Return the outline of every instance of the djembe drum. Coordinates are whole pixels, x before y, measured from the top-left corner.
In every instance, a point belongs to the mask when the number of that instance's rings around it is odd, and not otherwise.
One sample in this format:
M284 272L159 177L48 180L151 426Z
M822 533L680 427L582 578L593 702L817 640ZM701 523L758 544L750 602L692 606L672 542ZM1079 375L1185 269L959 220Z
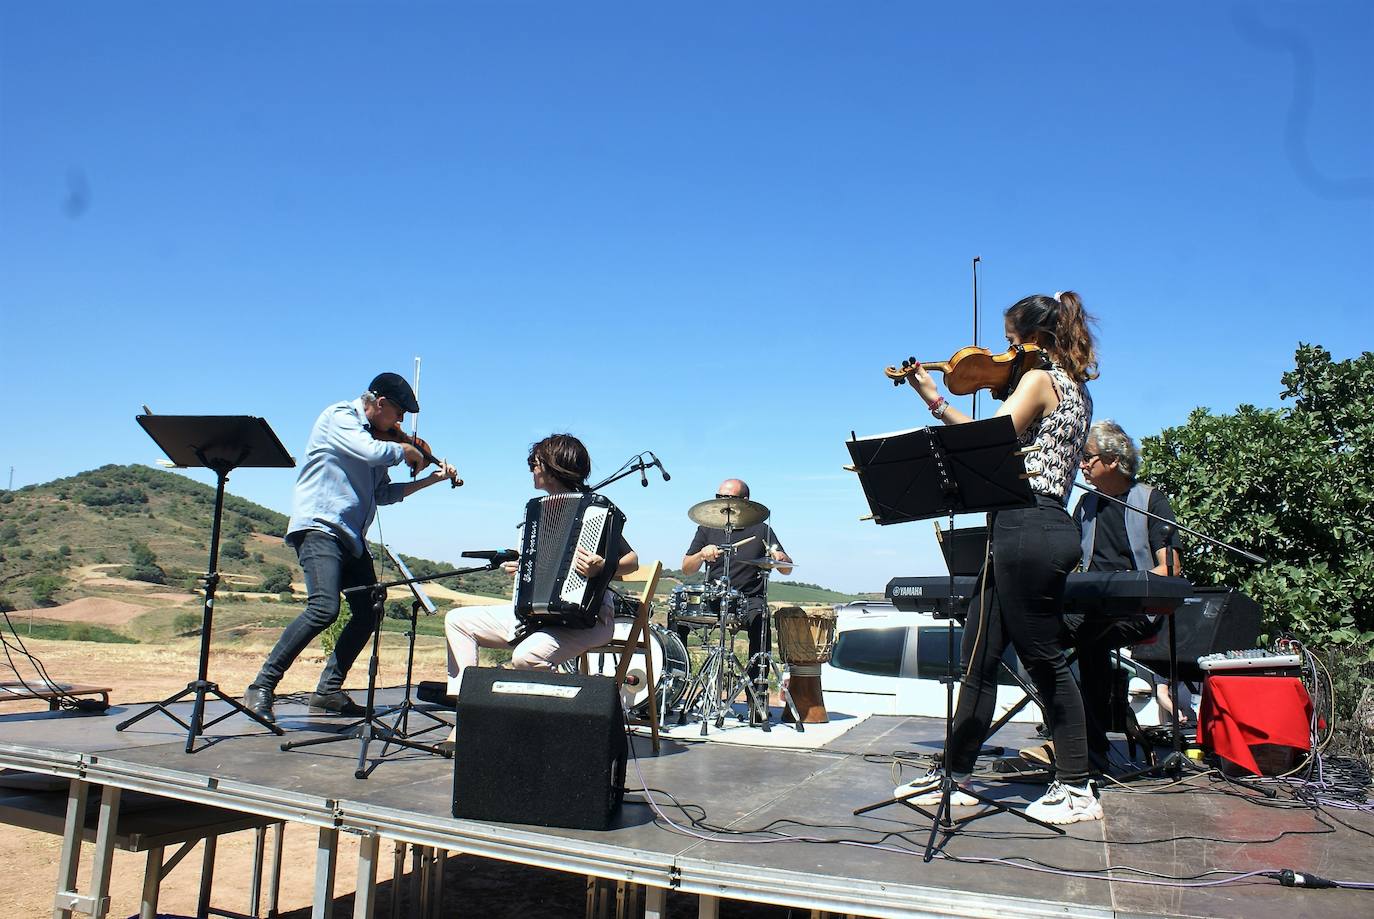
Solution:
M832 609L806 610L799 607L781 607L775 613L779 652L789 671L789 691L802 723L827 723L828 717L824 703L821 684L821 665L831 659L837 615ZM791 721L791 712L784 706L783 721Z

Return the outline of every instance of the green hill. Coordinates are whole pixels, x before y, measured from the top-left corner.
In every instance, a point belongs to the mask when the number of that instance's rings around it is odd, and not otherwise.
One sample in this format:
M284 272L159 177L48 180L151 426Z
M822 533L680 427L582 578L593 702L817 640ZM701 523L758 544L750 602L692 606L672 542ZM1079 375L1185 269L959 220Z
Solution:
M189 599L207 563L215 490L210 486L172 473L136 465L109 465L71 477L0 494L0 609L52 606L86 596L116 596L100 586L100 575L162 586L165 593L186 592ZM301 577L293 551L282 542L289 517L226 492L221 537L219 594L260 594L274 599ZM491 596L508 595L509 580L494 572L440 581L451 589ZM450 568L430 560L403 555L414 574L423 576ZM381 546L373 544L374 553L381 557Z
M57 605L86 597L129 599L134 588L142 592L135 599L152 609L166 608L165 616L153 617L166 632L179 613L199 611L198 579L205 573L215 488L177 474L140 465L109 465L77 475L12 491L0 491L0 609L6 610ZM292 602L289 582L302 580L293 551L282 542L288 516L226 493L219 565L221 576L216 607L240 622L271 626L295 614L289 605L273 607L264 604ZM775 579L770 588L771 601L797 604L845 602L853 597L814 585ZM439 581L453 590L493 597L509 597L509 579L498 571ZM418 577L450 569L451 565L405 555L406 563ZM701 574L688 578L679 571L666 571L658 592L665 597L679 582L700 582ZM381 546L373 544L374 554L382 558Z

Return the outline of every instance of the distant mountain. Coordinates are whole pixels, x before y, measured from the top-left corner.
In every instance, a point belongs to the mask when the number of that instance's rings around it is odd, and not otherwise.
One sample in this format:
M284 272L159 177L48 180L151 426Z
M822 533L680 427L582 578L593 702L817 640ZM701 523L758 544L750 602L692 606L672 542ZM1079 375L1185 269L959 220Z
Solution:
M109 465L81 474L0 494L0 609L53 605L92 594L90 574L94 573L164 585L189 592L206 569L216 489L180 475L139 465ZM294 553L282 540L289 517L226 492L221 534L219 592L279 594L283 586L283 568L297 583L302 579ZM496 571L440 581L453 590L495 597L509 596L509 579ZM415 575L423 576L452 568L430 560L402 555ZM373 544L374 555L382 556L381 546Z
M77 475L0 494L0 610L54 605L96 594L111 595L112 590L99 591L101 576L131 579L190 594L207 566L215 488L180 475L140 465L109 465ZM293 552L282 541L289 517L226 492L220 550L220 593L256 594L271 598L302 578ZM799 582L775 580L770 587L770 601L801 604L826 604L849 601L855 597ZM498 571L441 580L441 585L460 592L509 599L510 579ZM423 576L451 569L451 565L403 554L414 575ZM658 594L667 595L678 583L702 581L700 573L691 577L665 570ZM382 558L381 546L373 544L374 554Z

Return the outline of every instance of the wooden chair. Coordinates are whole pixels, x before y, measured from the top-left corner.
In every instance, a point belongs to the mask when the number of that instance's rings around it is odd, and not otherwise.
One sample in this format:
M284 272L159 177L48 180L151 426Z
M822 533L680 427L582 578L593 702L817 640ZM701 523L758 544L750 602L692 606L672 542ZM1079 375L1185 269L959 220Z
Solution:
M656 685L658 676L655 672L649 626L649 618L652 601L662 569L662 562L656 561L642 566L619 579L626 583L644 583L630 631L622 638L614 638L604 645L589 649L580 657L579 668L584 675L590 672L590 655L611 654L617 659L615 678L618 686L624 686L632 663L636 654L642 654L648 690L648 713L646 718L627 713L627 723L634 725L646 725L650 727L653 753L657 755L659 751L659 717Z

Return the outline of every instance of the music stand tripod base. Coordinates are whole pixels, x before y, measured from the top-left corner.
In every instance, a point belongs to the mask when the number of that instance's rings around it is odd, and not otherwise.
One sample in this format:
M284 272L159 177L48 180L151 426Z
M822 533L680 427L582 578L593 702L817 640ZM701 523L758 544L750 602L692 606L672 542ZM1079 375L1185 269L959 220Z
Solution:
M280 736L284 730L225 693L208 678L209 644L212 633L214 596L220 577L217 567L225 487L229 472L240 467L292 468L295 464L265 420L254 416L181 416L144 414L135 419L178 467L207 467L216 473L217 481L207 573L202 579L205 588L197 678L180 691L115 726L121 732L156 711L165 715L187 730L185 753L194 753L195 738L203 735L206 729L236 714L242 714ZM230 706L230 711L205 721L206 699L213 698ZM181 720L169 707L189 697L194 697L190 722Z

